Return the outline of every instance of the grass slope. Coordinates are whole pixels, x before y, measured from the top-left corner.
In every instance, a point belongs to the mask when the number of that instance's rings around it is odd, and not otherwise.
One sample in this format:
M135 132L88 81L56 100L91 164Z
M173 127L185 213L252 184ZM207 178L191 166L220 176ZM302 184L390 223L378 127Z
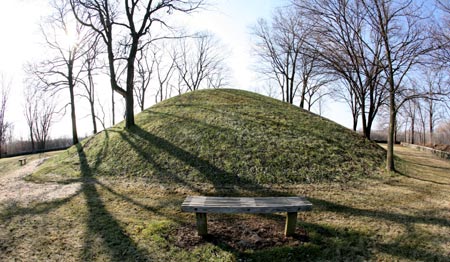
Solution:
M162 102L136 115L136 127L129 130L123 129L123 123L102 132L84 141L81 156L78 148L72 147L64 153L43 165L40 170L34 175L36 179L48 179L49 174L63 174L65 178L79 177L83 167L80 163L80 157L87 163L92 173L98 175L147 177L162 182L186 184L193 183L210 183L214 186L244 184L248 186L261 184L327 181L345 181L351 178L369 175L378 170L384 159L385 151L376 144L365 139L361 136L333 122L277 100L245 91L220 89L191 92Z

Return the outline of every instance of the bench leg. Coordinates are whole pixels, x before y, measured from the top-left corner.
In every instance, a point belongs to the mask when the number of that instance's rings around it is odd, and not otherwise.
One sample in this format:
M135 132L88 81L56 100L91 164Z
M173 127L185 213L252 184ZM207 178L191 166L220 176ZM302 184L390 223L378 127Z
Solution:
M205 213L196 213L196 223L199 237L200 236L205 236L208 234L207 231L207 214Z
M288 212L286 217L285 232L285 236L290 236L294 235L296 229L297 219L297 212Z

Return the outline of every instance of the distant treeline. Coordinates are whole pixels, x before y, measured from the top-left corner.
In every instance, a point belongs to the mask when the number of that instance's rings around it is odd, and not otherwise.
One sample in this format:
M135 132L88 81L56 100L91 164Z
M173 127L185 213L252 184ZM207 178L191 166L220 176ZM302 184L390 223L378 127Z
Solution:
M413 133L409 130L401 131L397 132L396 137L396 143L407 143L419 145L448 145L450 142L450 133L442 131L434 133L432 137L427 133L422 132L424 131L417 131ZM371 140L382 143L387 143L387 136L386 131L382 130L377 130L372 132L371 136Z
M36 153L41 153L51 151L66 149L72 145L72 138L59 138L57 139L52 139L46 142L45 148L41 149L37 149L33 150L31 141L27 140L18 140L12 141L3 145L1 154L0 155L2 157L10 157L20 155L24 155Z

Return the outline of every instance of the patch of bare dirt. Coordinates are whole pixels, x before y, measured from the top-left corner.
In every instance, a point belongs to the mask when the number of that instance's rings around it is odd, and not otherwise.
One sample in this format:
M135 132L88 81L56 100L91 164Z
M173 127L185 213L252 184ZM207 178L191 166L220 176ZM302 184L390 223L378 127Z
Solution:
M203 238L198 236L194 220L192 224L179 227L174 233L175 239L175 245L181 248L190 249L206 243L212 243L231 250L242 252L249 249L258 250L279 246L298 246L305 242L309 242L309 238L308 234L304 229L297 227L296 234L291 237L284 237L284 225L278 221L268 220L263 220L259 219L231 220L220 220L208 221L208 236Z
M39 165L43 163L46 159L38 159L27 164L15 171L9 173L0 177L0 204L5 203L16 203L27 204L34 201L42 202L65 198L76 193L81 188L81 183L64 184L52 183L35 183L24 180L26 176L32 173Z

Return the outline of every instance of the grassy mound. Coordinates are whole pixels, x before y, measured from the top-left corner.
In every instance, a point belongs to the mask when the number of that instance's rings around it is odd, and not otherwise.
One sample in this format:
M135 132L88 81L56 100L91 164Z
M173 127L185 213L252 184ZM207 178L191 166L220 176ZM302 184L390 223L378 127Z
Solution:
M346 180L354 177L367 176L378 170L384 161L385 151L376 144L349 130L333 122L277 100L245 91L219 89L191 92L162 102L136 115L136 127L127 130L123 128L123 123L102 132L84 141L81 146L73 147L50 161L46 162L35 175L35 178L62 175L66 178L74 178L86 175L98 175L146 177L162 182L186 184L195 182L210 183L214 185L237 184L252 185L278 183L293 183L338 180Z

